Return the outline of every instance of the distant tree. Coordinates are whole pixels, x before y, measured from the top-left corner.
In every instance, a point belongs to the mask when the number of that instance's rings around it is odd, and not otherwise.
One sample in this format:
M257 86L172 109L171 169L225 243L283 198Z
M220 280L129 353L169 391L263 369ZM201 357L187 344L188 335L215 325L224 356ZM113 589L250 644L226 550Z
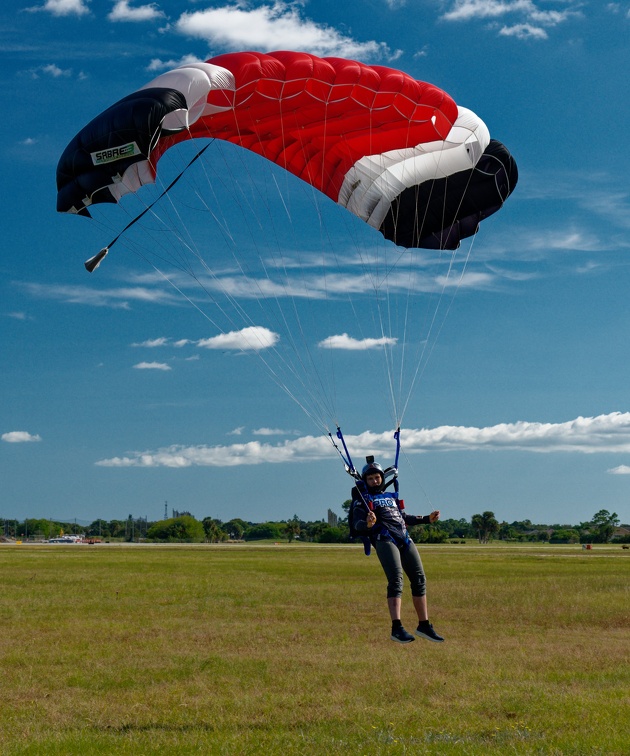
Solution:
M250 527L244 532L243 536L246 541L254 540L271 539L278 540L282 538L282 530L280 524L273 522L266 522L268 523L256 524Z
M147 538L151 540L158 540L172 542L182 541L189 542L200 542L204 541L206 536L203 524L190 515L185 515L178 517L156 522L147 530Z
M550 538L550 543L575 543L579 542L579 534L577 530L572 528L554 528Z
M52 524L49 520L43 519L27 518L17 531L19 535L44 539L51 537L52 532Z
M611 514L608 510L602 509L593 516L591 524L594 531L593 542L606 543L612 539L615 529L619 525L620 521L616 512Z
M438 525L417 525L409 528L409 533L414 542L419 543L446 543L450 537L448 531L443 529Z
M222 526L222 521L208 517L206 517L202 522L203 528L205 533L206 539L212 543L217 543L228 540L229 536L227 531Z
M459 519L449 519L439 520L439 527L446 532L450 538L463 538L475 535L474 531L473 531L469 522L465 518Z
M327 523L322 520L318 521L310 522L301 525L301 540L310 541L319 541L320 536L328 527Z
M301 531L301 527L299 517L295 514L292 519L287 522L284 529L290 544L295 538L299 536Z
M224 524L223 528L228 534L229 538L236 540L241 540L245 531L249 526L248 523L239 518L235 518Z
M512 540L516 539L517 535L516 529L506 522L504 521L500 524L498 532L498 536L500 540Z
M337 527L331 527L326 524L325 526L317 536L316 541L320 543L345 543L348 539L348 532L347 528Z
M124 537L126 530L127 524L125 521L117 520L111 520L108 524L108 529L112 538Z
M499 524L492 511L486 511L481 514L475 514L471 519L471 523L474 530L480 543L488 543L499 530Z
M86 535L96 537L107 537L111 536L107 521L101 519L97 519L90 524L86 529Z

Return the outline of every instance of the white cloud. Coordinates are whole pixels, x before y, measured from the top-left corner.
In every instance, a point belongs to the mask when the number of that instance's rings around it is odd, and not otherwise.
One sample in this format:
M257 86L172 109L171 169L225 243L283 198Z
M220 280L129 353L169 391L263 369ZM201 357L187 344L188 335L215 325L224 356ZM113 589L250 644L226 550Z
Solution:
M166 337L158 337L158 338L146 340L145 342L134 343L130 346L136 347L153 348L165 346L169 344L170 340Z
M549 34L543 29L526 23L522 23L509 27L505 26L500 29L499 34L502 36L511 36L520 39L547 39Z
M500 27L499 34L505 36L512 36L522 39L545 39L549 36L543 27L553 27L580 13L575 5L561 11L553 10L543 10L532 0L453 0L449 10L442 15L442 20L454 22L464 22L476 20L489 20L493 21L508 16L516 17L517 22L510 26Z
M617 475L630 475L630 465L620 465L618 466L607 470L607 473Z
M117 22L140 22L153 20L164 17L164 13L158 9L154 3L131 8L128 0L117 0L112 10L107 17L110 21Z
M332 27L316 23L302 16L300 5L278 1L251 9L242 4L235 4L182 14L176 24L177 31L188 36L206 40L212 46L229 50L248 49L267 51L291 49L304 50L314 54L358 58L363 60L396 57L399 53L390 51L386 44L374 41L360 42L341 34Z
M458 426L443 426L431 429L403 429L401 436L405 453L494 450L525 451L536 453L630 453L630 413L615 412L594 417L581 417L562 423L521 422L500 424L485 428ZM162 467L229 466L300 462L330 458L333 454L329 439L325 437L306 436L276 444L253 442L242 444L210 446L171 446L152 451L130 452L125 456L101 460L95 464L107 467ZM391 430L381 433L367 432L344 438L356 459L366 453L391 457L393 449L393 432ZM621 466L608 471L614 474L629 474L630 466Z
M14 431L5 433L0 436L1 440L10 443L18 443L37 442L41 441L41 437L37 434L31 434L25 431Z
M62 69L55 64L49 64L42 67L41 69L44 73L48 74L54 78L65 77L71 76L73 70L69 69Z
M111 289L97 289L84 286L70 286L27 283L22 286L34 297L61 301L72 304L80 304L101 307L108 307L116 309L130 309L129 301L164 304L180 304L182 299L161 289L151 289L144 287L123 287Z
M234 467L244 465L271 464L329 458L330 454L330 443L327 439L308 436L302 438L273 445L256 441L240 444L212 446L172 446L154 451L132 452L125 456L102 460L95 464L105 467L161 467L180 468L197 466L206 467Z
M169 365L165 363L153 362L141 362L133 366L134 369L151 370L169 371L172 369Z
M48 12L55 16L66 16L75 15L79 16L91 13L88 6L89 0L47 0L43 6L35 6L24 9L30 12L34 12L41 11Z
M322 348L341 350L362 351L376 349L385 346L394 346L397 342L397 338L387 337L356 339L350 336L346 333L329 336L317 345Z
M36 80L41 78L42 76L56 78L68 78L73 76L73 69L62 69L57 64L52 63L21 71L20 75L28 76ZM82 78L83 74L79 73L77 78Z
M178 59L170 59L164 60L157 58L152 59L146 69L146 70L151 72L169 70L184 65L204 61L197 56L191 55L185 55Z
M279 340L279 335L262 326L250 326L237 331L233 331L198 341L197 346L210 349L229 350L257 351L275 346Z
M299 435L299 431L292 430L288 430L277 428L270 428L262 427L257 429L252 430L252 435L265 436L284 436L289 435L294 436Z

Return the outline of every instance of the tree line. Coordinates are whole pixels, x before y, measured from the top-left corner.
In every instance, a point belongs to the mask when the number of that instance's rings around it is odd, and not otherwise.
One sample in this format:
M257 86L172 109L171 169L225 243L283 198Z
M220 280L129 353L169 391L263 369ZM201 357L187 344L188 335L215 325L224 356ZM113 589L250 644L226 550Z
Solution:
M89 538L108 541L203 542L217 543L231 541L281 540L326 543L344 543L350 540L347 516L350 504L349 500L342 505L345 514L334 526L322 520L306 522L295 515L289 520L254 523L235 518L225 522L208 516L200 520L188 512L173 512L173 517L151 522L144 518L133 518L131 514L126 520L111 520L97 519L87 526L44 519L27 518L23 521L0 519L1 534L6 539L45 540L65 534L74 534ZM616 513L602 509L595 513L590 521L576 525L556 524L551 525L535 524L528 520L510 522L499 521L491 510L476 514L469 519L446 519L430 525L421 525L410 528L410 534L417 543L454 543L474 539L484 544L494 540L518 542L581 543L630 543L630 534L617 534L620 522Z

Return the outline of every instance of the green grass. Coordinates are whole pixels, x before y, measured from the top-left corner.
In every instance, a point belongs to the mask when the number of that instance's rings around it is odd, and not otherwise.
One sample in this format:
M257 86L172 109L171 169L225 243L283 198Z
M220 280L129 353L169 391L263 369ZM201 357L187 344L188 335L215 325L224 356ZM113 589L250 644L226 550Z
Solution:
M447 641L438 645L419 640L405 647L390 642L383 576L375 556L365 558L360 547L291 546L1 546L2 591L0 601L0 754L331 754L626 754L630 744L630 556L619 548L597 547L586 553L580 547L443 545L420 548L428 578L431 619ZM403 599L403 620L414 626L409 591Z

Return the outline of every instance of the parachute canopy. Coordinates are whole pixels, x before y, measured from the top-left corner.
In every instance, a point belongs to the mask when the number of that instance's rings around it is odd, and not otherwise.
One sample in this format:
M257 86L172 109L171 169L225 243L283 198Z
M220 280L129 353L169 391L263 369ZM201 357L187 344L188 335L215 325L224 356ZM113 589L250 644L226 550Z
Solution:
M490 137L487 127L474 113L457 105L449 95L433 85L416 80L399 70L338 58L320 58L303 52L241 52L218 56L205 62L184 65L160 76L108 108L82 129L66 148L57 166L58 211L88 216L92 203L118 202L123 195L155 180L158 161L168 148L190 138L215 138L232 142L267 158L315 187L400 246L456 250L462 239L475 234L481 221L498 210L516 186L517 166L505 146Z

